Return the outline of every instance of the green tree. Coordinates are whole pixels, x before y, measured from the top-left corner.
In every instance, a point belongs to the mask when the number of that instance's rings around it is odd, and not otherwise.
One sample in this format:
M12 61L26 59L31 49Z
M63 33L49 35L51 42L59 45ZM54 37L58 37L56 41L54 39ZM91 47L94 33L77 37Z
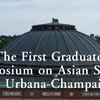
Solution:
M19 36L13 35L15 36L9 36L1 35L0 38L0 49L4 48L8 43L18 37Z

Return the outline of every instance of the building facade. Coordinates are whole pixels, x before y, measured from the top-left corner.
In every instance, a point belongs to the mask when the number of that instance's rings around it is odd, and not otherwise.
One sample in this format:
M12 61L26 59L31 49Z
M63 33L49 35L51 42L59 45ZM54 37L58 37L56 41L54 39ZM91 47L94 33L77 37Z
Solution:
M17 89L13 88L14 89L9 89L5 88L5 80L7 79L12 80L10 79L15 79L15 81L20 81L21 77L22 78L27 82L29 81L33 82L35 81L42 82L44 81L48 83L52 81L52 80L56 78L60 79L63 78L65 82L98 82L99 76L100 75L93 75L94 69L92 68L96 65L99 65L100 63L99 61L66 61L66 56L62 58L61 59L61 55L74 55L77 51L79 55L96 55L95 57L100 54L100 46L95 40L81 32L77 31L77 30L74 25L65 24L59 23L58 19L53 18L51 23L37 25L33 25L31 30L28 32L23 34L11 43L5 48L4 47L3 51L6 51L9 55L16 54L18 59L14 62L15 61L8 61L4 62L2 59L4 59L4 54L1 54L0 59L1 59L0 63L0 68L12 68L12 65L14 65L14 68L21 69L26 68L28 67L33 69L34 71L34 75L27 75L29 76L23 75L4 75L0 76L1 84L0 94L0 98L3 100L3 98L7 99L10 98L10 100L15 100L13 99L21 100L26 99L24 100L44 99L71 99L92 99L96 100L96 99L100 100L100 94L99 89L91 89L87 92L84 91L84 89L54 89L50 87L49 87L45 89L20 89L22 88ZM57 75L58 71L62 64L63 65L65 70L69 68L73 68L73 64L76 67L73 69L81 68L79 69L87 68L89 71L89 75L73 75L75 74L69 75ZM21 58L21 54L23 51L28 53L27 57L29 54L34 55L46 55L46 61L38 61L40 60L38 56L31 61L27 61L30 59L29 58L28 56L22 63ZM50 75L44 75L40 76L37 72L39 68L43 68L45 69L50 68L52 69L54 74ZM55 59L57 60L57 57L60 56L60 60L58 61L53 61L51 57L51 55L55 52L60 52L54 55Z

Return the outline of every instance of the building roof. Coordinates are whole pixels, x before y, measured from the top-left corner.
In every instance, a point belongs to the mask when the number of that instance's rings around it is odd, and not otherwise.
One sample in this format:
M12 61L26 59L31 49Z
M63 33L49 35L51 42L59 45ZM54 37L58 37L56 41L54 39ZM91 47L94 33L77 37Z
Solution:
M94 40L90 37L83 33L76 30L74 25L63 24L59 23L60 22L56 19L52 19L54 20L50 23L46 24L35 25L33 26L32 27L31 31L28 32L22 35L7 46L4 50L5 50L10 54L22 55L21 54L22 51L26 51L30 52L31 51L33 55L36 54L46 54L48 57L51 56L52 53L56 51L60 51L61 54L66 54L66 55L70 54L71 55L75 54L75 51L78 51L80 55L96 54L100 54L100 45ZM35 65L50 66L58 66L63 65L65 66L78 65L82 66L87 65L92 65L100 63L98 62L72 62L74 61L69 62L63 61L65 62L58 61L60 62L55 62L50 59L47 60L49 61L43 62L24 62L24 63L19 60L16 62L7 62L10 64L15 63L13 64L24 65L30 65L37 66Z

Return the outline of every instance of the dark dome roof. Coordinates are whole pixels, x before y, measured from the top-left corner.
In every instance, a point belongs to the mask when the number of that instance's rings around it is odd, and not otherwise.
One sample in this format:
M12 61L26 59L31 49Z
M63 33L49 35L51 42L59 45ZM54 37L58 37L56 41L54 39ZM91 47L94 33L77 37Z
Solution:
M97 42L90 37L86 35L83 33L79 32L76 30L74 25L63 24L59 23L57 19L53 19L53 21L52 23L37 25L32 26L32 30L22 35L17 39L15 40L4 49L10 54L13 54L20 55L22 51L30 51L34 54L45 54L49 56L55 51L60 51L62 55L63 54L67 54L66 55L70 54L71 55L75 54L75 50L76 51L80 52L78 53L83 55L92 54L99 54L100 52L100 47ZM90 65L99 62L84 62L86 63L80 62L56 62L49 60L45 62L24 62L24 64L35 65L50 65L55 66L60 65L62 64L67 66L75 64L76 65ZM22 62L16 62L16 64L22 64Z

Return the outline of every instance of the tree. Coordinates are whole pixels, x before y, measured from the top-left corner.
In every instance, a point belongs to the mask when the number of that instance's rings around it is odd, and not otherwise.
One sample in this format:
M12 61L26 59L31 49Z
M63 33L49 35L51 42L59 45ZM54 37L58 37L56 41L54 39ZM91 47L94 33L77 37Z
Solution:
M0 38L0 49L4 48L8 43L18 37L19 36L13 35L15 36L9 36L1 35Z

